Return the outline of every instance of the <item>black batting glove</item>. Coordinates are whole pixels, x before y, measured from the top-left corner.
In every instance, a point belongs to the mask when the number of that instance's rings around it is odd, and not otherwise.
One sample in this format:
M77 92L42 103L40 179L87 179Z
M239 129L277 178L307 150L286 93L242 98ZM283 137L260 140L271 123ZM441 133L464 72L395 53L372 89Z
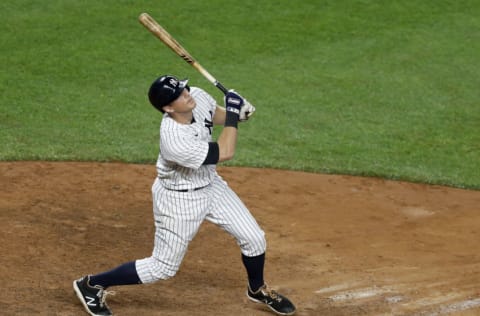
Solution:
M238 94L231 89L225 96L224 100L225 104L226 112L226 118L224 126L226 127L229 126L237 128L240 114L240 110L244 103L243 98Z

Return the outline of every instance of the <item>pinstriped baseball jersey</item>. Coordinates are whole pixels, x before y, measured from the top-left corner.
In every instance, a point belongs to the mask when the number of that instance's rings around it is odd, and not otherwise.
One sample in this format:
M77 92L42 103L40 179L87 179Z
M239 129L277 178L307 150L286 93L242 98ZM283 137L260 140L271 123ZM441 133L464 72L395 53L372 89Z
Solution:
M160 151L156 165L158 176L164 187L176 190L192 189L208 185L212 180L216 172L216 165L202 165L208 153L208 142L212 141L212 135L213 117L216 107L216 101L208 94L200 88L192 87L190 93L196 102L196 106L193 111L194 122L191 124L182 124L177 122L166 113L162 120L160 130Z

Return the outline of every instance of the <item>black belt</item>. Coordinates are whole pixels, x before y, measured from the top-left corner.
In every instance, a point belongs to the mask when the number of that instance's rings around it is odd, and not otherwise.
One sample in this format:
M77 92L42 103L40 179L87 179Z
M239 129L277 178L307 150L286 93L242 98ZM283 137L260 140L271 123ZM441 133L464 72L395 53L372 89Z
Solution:
M199 190L207 187L208 185L200 187L199 187L192 189L182 189L178 190L169 188L164 188L171 191L180 192L191 192Z

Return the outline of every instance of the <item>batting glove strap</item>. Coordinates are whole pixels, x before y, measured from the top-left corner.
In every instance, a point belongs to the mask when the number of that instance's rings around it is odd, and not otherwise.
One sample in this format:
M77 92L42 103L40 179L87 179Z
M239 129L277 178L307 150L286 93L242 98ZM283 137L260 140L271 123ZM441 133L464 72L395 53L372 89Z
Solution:
M228 112L232 112L236 114L240 115L240 110L237 108L229 106L228 105L226 109Z

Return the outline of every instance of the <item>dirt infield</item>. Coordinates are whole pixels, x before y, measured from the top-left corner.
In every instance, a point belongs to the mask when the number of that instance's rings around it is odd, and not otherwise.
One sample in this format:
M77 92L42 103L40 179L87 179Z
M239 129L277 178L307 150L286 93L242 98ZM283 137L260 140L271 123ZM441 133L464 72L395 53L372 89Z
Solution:
M315 174L264 169L219 167L219 172L245 202L267 234L266 280L275 288L288 295L298 306L298 315L480 315L480 192L375 179ZM72 281L85 274L103 271L124 262L150 256L153 240L153 226L150 189L155 173L154 166L125 164L16 162L0 164L0 240L1 254L0 277L2 288L0 315L85 315L72 290ZM172 279L150 285L115 287L116 295L109 298L109 305L117 315L273 315L262 307L248 301L245 295L246 278L238 247L233 239L218 228L206 222L192 243L178 274Z

